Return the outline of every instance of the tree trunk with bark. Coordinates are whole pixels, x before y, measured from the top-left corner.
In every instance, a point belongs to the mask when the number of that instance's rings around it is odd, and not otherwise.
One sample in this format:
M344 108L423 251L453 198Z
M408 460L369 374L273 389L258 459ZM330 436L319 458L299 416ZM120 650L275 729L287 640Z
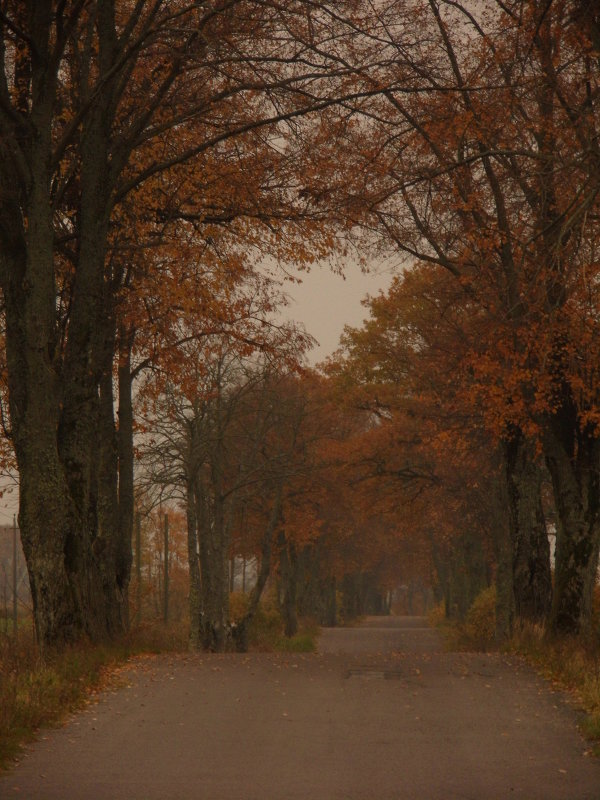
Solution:
M297 584L297 607L300 614L306 617L312 617L322 625L331 627L335 626L337 614L336 585L335 578L330 575L328 561L319 542L303 547L298 555L299 573Z
M541 497L541 470L537 463L533 444L525 439L520 431L516 431L512 437L503 443L507 500L509 513L509 526L512 549L512 578L516 617L535 622L540 622L546 619L551 608L552 590L549 543Z
M577 634L587 631L591 625L593 590L596 583L600 534L599 499L600 441L589 432L578 431L577 441L573 441L566 416L568 409L563 409L561 414L555 416L545 435L544 444L546 459L552 480L558 522L557 531L554 594L550 618L550 630L555 633Z
M226 527L224 501L222 497L217 496L210 498L203 497L199 502L203 502L209 513L203 516L203 524L198 531L201 579L201 598L202 614L200 624L200 637L203 649L212 652L222 652L228 649L231 637L229 621L228 558L229 545ZM196 498L199 494L197 489Z
M2 209L0 213L0 277L6 314L6 340L11 417L20 483L19 519L30 578L38 638L43 645L58 644L86 635L97 640L121 628L123 597L118 597L114 573L116 466L111 399L112 354L105 354L111 339L111 308L106 303L104 275L107 231L114 175L110 176L109 151L115 107L111 93L116 82L114 4L98 2L96 17L89 17L89 46L96 35L100 92L81 118L76 141L78 178L75 205L77 219L70 277L66 277L64 261L56 262L53 201L58 177L55 146L57 91L68 40L66 28L81 21L78 9L68 13L45 0L16 9L26 35L18 34L16 60L23 66L15 114L4 113L11 98L4 96L1 163ZM90 63L73 72L73 97L88 98ZM68 314L61 307L59 288L69 293ZM3 46L2 87L6 88L7 63Z
M246 652L248 648L248 635L249 627L258 609L261 597L270 574L273 539L281 518L283 486L279 485L276 489L272 507L268 522L263 535L261 550L261 560L256 583L250 594L248 608L244 616L233 630L233 636L237 652Z
M115 555L115 563L117 588L122 597L124 626L128 628L130 623L128 597L133 557L132 545L135 509L134 480L133 413L131 356L132 338L121 335L118 371L118 420L117 441L118 463L118 537Z
M120 550L120 538L117 434L114 415L114 404L112 374L112 360L114 349L114 337L110 338L106 348L105 368L100 381L99 416L96 438L96 457L92 459L91 484L90 527L94 534L92 547L100 572L105 597L107 633L113 635L125 630L127 623L127 596L119 585L117 564Z
M495 638L498 643L506 641L512 634L515 615L515 605L513 573L513 553L512 540L507 520L499 519L493 528L493 543L496 562L496 611Z
M193 479L188 477L186 496L187 535L187 547L189 574L189 602L190 624L190 649L195 650L201 649L202 644L201 626L202 616L202 596L200 566L198 547L196 500Z
M87 612L87 604L99 601L99 583L94 580L81 580L79 571L82 566L89 567L92 560L91 549L82 546L82 534L87 522L71 495L68 467L63 461L58 434L65 398L61 383L62 364L56 319L56 293L54 263L54 237L51 202L51 127L57 75L48 66L49 52L48 3L38 3L31 20L32 45L39 56L31 71L30 138L21 144L21 154L14 153L17 163L26 153L28 176L14 176L15 185L11 187L6 162L2 162L2 184L9 189L3 199L1 216L0 273L6 316L6 344L12 432L20 478L19 522L30 579L37 635L41 646L73 640L83 633L97 634L97 625Z
M298 632L297 600L298 568L298 559L296 549L293 542L288 542L284 530L279 533L279 543L280 585L281 589L280 608L284 623L284 632L286 637L292 637Z

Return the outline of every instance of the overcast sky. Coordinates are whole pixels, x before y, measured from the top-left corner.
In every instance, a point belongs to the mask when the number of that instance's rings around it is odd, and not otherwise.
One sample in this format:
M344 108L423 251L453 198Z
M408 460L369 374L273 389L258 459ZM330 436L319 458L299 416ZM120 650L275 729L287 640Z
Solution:
M391 273L381 268L376 272L363 274L358 266L347 267L344 277L334 273L327 267L314 266L310 272L301 274L303 283L299 285L286 285L285 290L290 298L290 303L284 313L290 318L303 323L306 329L320 344L308 354L309 362L313 365L323 360L337 348L345 324L358 328L369 313L361 304L361 300L367 295L377 295L381 289L387 289L391 281Z

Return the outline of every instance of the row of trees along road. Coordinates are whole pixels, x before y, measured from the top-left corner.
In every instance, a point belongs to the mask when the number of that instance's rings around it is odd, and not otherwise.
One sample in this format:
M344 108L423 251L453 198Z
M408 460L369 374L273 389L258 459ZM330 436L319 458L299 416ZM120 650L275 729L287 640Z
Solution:
M191 403L200 447L211 456L199 470L186 462L183 485L189 517L192 596L201 595L192 637L207 646L224 647L226 608L220 565L237 514L247 513L258 538L281 540L282 564L295 560L280 509L295 427L273 435L267 405L233 477L224 433L281 380L307 342L298 332L273 329L270 314L282 301L276 281L255 267L263 257L298 267L360 245L364 258L392 251L414 266L410 279L423 315L387 333L400 373L371 364L369 382L399 389L387 406L413 404L411 412L382 410L376 393L370 400L369 424L359 423L348 407L335 412L357 431L336 449L340 480L303 490L320 509L313 547L348 546L332 498L347 485L366 492L372 481L443 485L438 462L418 447L424 442L464 454L464 471L473 452L491 453L479 480L494 482L501 464L511 537L494 536L507 629L513 612L536 619L548 617L554 631L578 632L588 625L599 548L597 252L599 19L594 5L578 0L447 2L443 0L340 0L336 3L156 0L5 0L0 9L0 262L10 443L20 478L19 522L30 576L38 637L45 644L111 635L126 627L134 494L133 384L151 372L157 413L164 403L169 420ZM544 469L550 474L558 543L553 595L540 497ZM381 492L375 526L361 555L385 552L400 509L390 514L390 492ZM375 447L370 457L351 457L375 443L391 423L400 425L389 470ZM208 517L221 538L205 552L193 537ZM443 413L430 413L425 435L412 420L441 401ZM224 366L246 376L225 385L213 376ZM442 558L434 524L421 531ZM260 498L250 490L252 468L266 489ZM491 501L470 516L494 519ZM332 501L328 518L322 494L328 489ZM312 504L302 503L306 529ZM202 350L202 377L193 374ZM248 373L252 352L263 353ZM272 377L267 356L280 364ZM473 482L471 499L485 496Z
M357 522L357 504L350 499L339 450L357 428L356 414L339 412L331 403L326 382L313 373L292 371L281 357L259 357L220 335L187 345L187 381L162 385L155 374L149 376L140 391L147 434L139 441L143 473L139 481L146 501L179 500L186 508L190 583L191 645L218 651L234 645L243 651L247 646L248 629L268 579L276 565L286 634L297 632L297 607L321 620L336 623L335 587L355 573L374 571L387 587L393 587L393 570L385 577L375 561L383 557L381 547L373 547L370 560L352 540L353 531L360 527L360 537L374 530L373 519ZM259 570L243 617L232 626L229 610L230 560L236 554L256 560ZM388 543L393 551L393 538L388 536Z
M311 171L292 144L299 118L354 90L344 84L352 70L331 63L326 44L337 39L329 12L302 2L147 0L39 1L7 2L0 9L0 238L0 281L3 297L10 435L20 479L20 526L31 581L38 638L43 643L58 643L86 634L95 639L118 632L126 624L133 500L131 382L145 367L166 368L176 358L182 320L190 322L184 336L219 330L261 346L261 321L272 307L271 290L250 268L262 255L303 264L334 249L336 238L298 192L299 174ZM114 394L118 394L118 426L113 416Z
M600 172L598 132L600 29L596 5L574 2L422 3L393 4L381 10L380 65L371 78L387 88L344 119L331 120L347 143L341 160L351 165L352 188L325 180L311 189L315 202L328 203L372 231L375 238L418 263L410 274L372 307L373 323L383 326L370 346L368 329L347 334L348 365L369 357L362 381L396 387L393 404L404 406L402 415L428 412L428 425L435 419L438 449L452 462L458 452L486 454L488 461L502 465L511 542L503 546L499 537L501 617L507 630L513 612L532 620L548 619L552 631L576 632L589 628L599 551L598 324L598 195ZM557 542L553 592L542 497L543 469L550 475ZM316 144L326 146L329 135Z

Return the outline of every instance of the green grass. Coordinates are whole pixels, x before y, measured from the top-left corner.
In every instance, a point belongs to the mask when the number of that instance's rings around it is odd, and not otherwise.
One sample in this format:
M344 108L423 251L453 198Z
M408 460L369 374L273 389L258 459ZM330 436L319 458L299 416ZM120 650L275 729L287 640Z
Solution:
M298 653L314 653L317 649L317 641L319 633L319 627L312 620L301 620L299 632L295 635L291 637L280 636L275 643L275 650L279 652Z

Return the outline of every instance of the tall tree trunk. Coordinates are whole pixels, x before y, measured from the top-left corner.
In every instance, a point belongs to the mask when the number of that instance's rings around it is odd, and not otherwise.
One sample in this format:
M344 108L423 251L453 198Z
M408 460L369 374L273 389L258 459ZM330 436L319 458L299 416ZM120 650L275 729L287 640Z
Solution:
M282 530L279 535L278 540L280 556L280 577L282 593L280 606L284 622L284 632L287 637L293 637L298 632L297 601L298 560L294 542L288 542L284 531Z
M336 622L336 600L335 579L331 574L331 568L321 546L322 542L318 541L303 548L297 556L298 567L297 590L297 604L298 614L313 618L323 625L334 626Z
M246 652L248 648L248 633L249 627L258 609L262 594L270 574L273 538L281 517L283 488L280 484L276 489L269 520L263 535L261 550L261 560L256 582L249 596L249 604L246 613L233 632L236 649L240 652Z
M493 529L493 544L497 567L496 572L496 614L495 637L497 642L503 642L512 635L515 613L515 604L513 574L513 549L509 526L506 519L501 518L496 520Z
M112 368L115 349L114 286L110 277L105 275L108 234L112 200L111 191L115 181L111 128L115 107L117 44L113 1L97 3L95 16L90 21L97 39L99 80L95 100L81 126L80 153L79 240L62 371L62 405L58 431L59 452L79 522L69 533L68 550L72 553L81 590L87 597L85 604L86 628L97 636L115 633L124 628L127 620L126 599L131 561L120 540L121 528L117 517L118 501L118 463L112 402ZM88 96L90 74L83 68L79 90L83 99ZM97 433L100 429L105 433L100 449L99 470L97 466Z
M114 423L113 361L116 348L116 323L110 286L105 286L105 325L106 337L102 354L102 371L100 379L99 416L95 462L97 475L92 477L92 495L97 482L97 502L96 515L91 508L90 527L96 526L93 548L101 570L105 596L108 633L116 634L129 627L129 588L132 560L132 543L134 508L132 379L130 359L131 337L121 338L118 371L118 406L119 426Z
M196 508L196 498L193 477L188 476L186 492L187 543L189 574L189 601L190 623L190 649L195 650L200 649L202 642L201 630L202 610L200 563L198 549L198 536L197 532L198 522Z
M132 543L135 509L134 482L133 415L132 390L131 351L134 336L129 336L121 332L118 371L118 427L117 436L118 470L118 536L115 552L115 576L118 590L123 599L123 619L125 627L129 627L129 603L128 598L133 556L132 551Z
M105 611L107 632L112 635L122 631L126 626L126 597L117 582L117 562L119 547L118 463L117 436L114 415L114 405L112 371L112 359L114 351L114 335L106 345L105 366L100 382L99 419L97 434L96 459L92 460L96 474L92 473L92 498L96 493L96 503L91 503L90 514L90 527L97 523L92 545L94 554L100 570L105 600Z
M446 612L452 618L464 620L471 605L478 595L488 584L488 569L481 541L478 535L469 530L453 540L448 560L448 582L446 602L450 610Z
M447 551L447 547L443 547L436 536L434 529L427 527L426 534L430 547L431 556L436 579L436 584L434 587L434 591L439 602L444 602L445 618L450 619L452 612L452 601L450 587L449 553Z
M210 503L210 511L198 532L200 553L202 606L201 631L202 648L212 652L222 652L228 648L230 633L229 624L228 559L223 502L221 497L214 497Z
M109 427L108 413L99 406L108 393L102 377L103 351L107 341L104 295L104 258L112 188L115 183L115 160L109 154L119 69L115 69L117 44L113 0L99 2L83 15L82 7L67 9L48 0L36 0L13 8L25 34L16 36L15 62L19 76L15 109L2 111L0 246L0 275L7 319L7 359L12 425L20 479L20 523L30 575L38 635L43 644L58 643L85 634L98 639L115 629L115 597L109 597L116 582L102 567L104 556L98 549L106 542L109 497L115 495L115 459L106 440L98 454L98 432ZM87 63L73 66L73 80L80 65L81 84L73 87L73 96L86 104L94 92L94 101L78 126L77 159L79 198L75 270L68 314L64 319L58 314L53 223L57 170L53 138L56 133L57 85L65 60L69 25L78 21L89 23L89 47L98 47L94 55L99 74ZM3 46L2 80L6 79L8 59Z
M515 615L515 604L513 578L513 551L509 517L508 484L506 479L505 456L502 446L496 449L496 468L497 478L492 478L489 486L491 505L491 535L496 565L496 613L495 638L498 643L505 641L512 634Z
M82 137L82 164L79 255L74 280L68 334L64 353L62 409L58 430L59 452L80 522L70 533L69 548L82 589L89 589L85 612L89 627L110 634L116 621L112 616L113 600L106 606L97 594L101 583L105 600L113 582L106 573L101 575L98 547L109 547L108 558L112 557L112 534L103 542L95 541L98 529L95 480L96 438L104 417L109 428L108 411L101 408L102 396L109 393L105 365L107 361L106 349L115 337L111 330L111 309L106 306L104 274L107 227L107 212L106 191L101 182L106 170L106 140L101 136L96 119L99 109L88 123ZM116 461L105 452L116 471ZM111 475L109 494L115 489ZM102 467L109 469L107 460Z
M32 17L32 42L38 57L31 74L31 86L30 141L23 144L28 168L28 183L21 197L5 171L11 165L2 163L3 196L0 214L0 274L6 317L6 347L12 432L20 478L19 523L30 580L37 637L42 646L75 639L85 629L84 594L77 580L77 561L70 546L73 534L80 522L71 498L58 450L56 434L62 400L59 383L60 357L56 326L56 298L53 253L54 242L50 196L50 137L55 77L47 70L49 4L39 3Z
M337 602L336 581L335 577L330 577L326 583L326 596L327 600L326 605L325 624L333 628L337 623Z
M525 439L521 431L515 431L513 436L503 442L503 447L509 516L509 527L512 545L512 574L515 611L517 617L537 622L545 620L549 614L552 596L550 549L541 498L541 472L537 463L533 445Z
M557 531L554 595L550 618L550 630L557 633L577 634L586 631L591 625L593 590L596 580L600 531L599 520L599 489L600 441L580 431L574 446L563 413L555 417L544 438L545 455L552 480L558 522Z

